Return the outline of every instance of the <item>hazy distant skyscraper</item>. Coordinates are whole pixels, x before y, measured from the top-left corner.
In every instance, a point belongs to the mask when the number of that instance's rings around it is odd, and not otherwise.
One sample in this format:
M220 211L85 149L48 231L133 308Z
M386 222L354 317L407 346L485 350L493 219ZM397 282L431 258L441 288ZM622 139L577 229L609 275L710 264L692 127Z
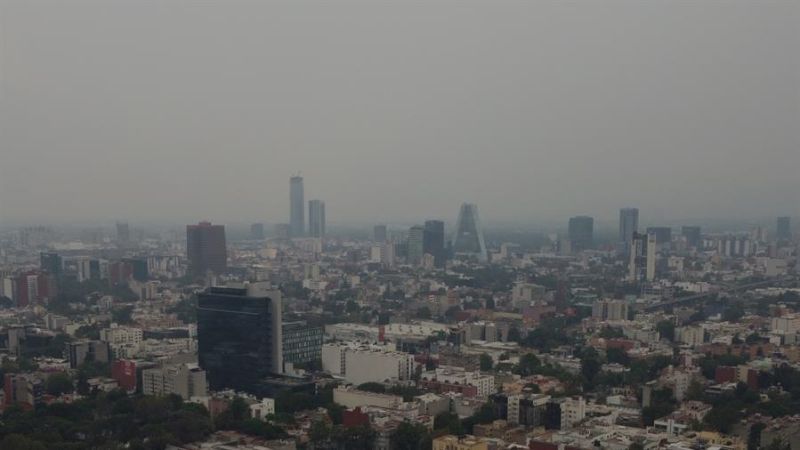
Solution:
M189 273L196 276L203 275L209 270L217 274L226 272L227 268L227 255L225 229L223 225L213 225L209 222L201 222L196 225L187 225L186 229L187 241L187 249L188 269Z
M791 240L792 236L791 227L791 221L790 217L783 216L785 217L778 217L776 221L776 239L782 241L787 241Z
M634 233L638 232L639 210L636 208L621 208L619 214L619 229L618 250L624 255L629 255L631 244Z
M592 248L593 246L593 218L588 216L577 216L569 219L568 226L568 235L572 252L577 252Z
M291 225L283 223L279 223L274 225L273 232L276 239L280 239L285 240L289 239L291 236Z
M325 219L325 203L320 200L311 200L309 203L309 236L314 237L321 238L325 236L325 230L326 226Z
M683 226L681 229L681 234L686 240L687 245L698 249L702 249L702 238L701 227L697 226Z
M264 231L264 223L253 223L250 228L251 239L256 240L263 240L265 236Z
M128 243L130 240L130 233L129 226L127 222L116 222L116 237L118 243Z
M646 231L648 235L654 234L659 250L665 246L669 246L671 242L671 233L672 231L670 227L647 227Z
M487 261L488 257L482 229L480 223L477 206L475 204L463 203L460 209L456 227L456 232L453 241L453 253L474 256L480 261Z
M440 268L445 266L445 246L444 242L445 238L444 223L438 220L427 220L424 227L425 232L424 237L424 253L431 254L434 258L434 263L435 267Z
M373 240L376 242L385 242L387 238L387 225L375 225L373 228Z
M421 264L424 251L424 240L425 228L419 225L410 227L407 244L407 262L412 265L417 265Z
M290 178L290 224L292 237L300 237L304 235L305 231L304 202L304 195L303 178L300 176L294 176Z

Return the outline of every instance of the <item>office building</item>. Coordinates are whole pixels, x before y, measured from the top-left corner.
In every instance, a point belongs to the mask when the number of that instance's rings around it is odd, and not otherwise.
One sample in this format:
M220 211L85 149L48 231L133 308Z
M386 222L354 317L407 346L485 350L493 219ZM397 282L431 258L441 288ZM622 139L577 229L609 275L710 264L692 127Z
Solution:
M116 235L117 243L122 244L127 244L130 240L130 231L129 226L127 222L116 222Z
M274 227L274 235L276 239L285 240L290 239L291 235L291 226L288 224L276 224Z
M789 241L792 239L791 224L791 218L786 216L782 217L778 217L776 221L776 239L779 241Z
M282 340L283 358L284 364L289 363L294 365L314 362L321 360L321 354L324 332L321 327L308 326L305 321L297 321L295 322L284 322L282 325Z
M444 268L446 260L444 223L438 220L429 220L425 222L424 229L424 238L423 249L425 254L431 254L434 258L434 266L438 268Z
M309 200L309 236L319 238L325 237L326 220L325 217L325 202L318 200Z
M71 369L76 369L81 366L84 362L91 361L106 363L111 362L111 350L108 342L93 340L83 340L79 341L74 341L67 344L68 356Z
M669 246L671 242L672 236L672 231L670 227L648 227L646 230L647 234L654 234L655 236L657 247L660 249Z
M629 256L628 271L628 280L638 283L648 281L654 281L655 277L657 253L656 236L654 233L647 234L635 233L631 242L631 252Z
M683 226L681 229L681 234L685 239L688 247L691 247L702 251L703 245L702 240L701 227L697 226Z
M188 272L195 276L205 275L208 270L216 274L220 274L227 271L227 254L225 230L224 225L213 225L209 222L201 222L196 225L187 225L186 231L187 243Z
M198 358L200 366L206 371L209 385L214 390L229 388L247 391L269 374L282 373L281 293L265 283L252 283L242 288L212 287L198 295L197 320Z
M323 369L335 376L341 377L350 383L357 385L368 382L383 382L387 380L411 380L414 373L415 364L413 355L407 353L394 351L393 346L365 345L346 343L322 344L322 361Z
M373 240L378 243L386 242L387 238L387 225L375 225L373 228Z
M305 229L304 204L304 191L303 178L300 176L294 176L290 178L290 231L292 237L303 237Z
M407 245L407 262L411 265L420 265L424 254L424 238L425 228L419 225L414 225L409 230Z
M485 243L483 232L479 218L476 204L465 203L461 205L457 222L456 231L453 241L453 252L457 255L477 258L478 261L484 262L488 260L488 255Z
M593 248L593 218L588 216L577 216L569 219L568 226L568 237L570 244L571 251L574 253Z
M625 256L628 256L629 254L634 233L638 232L639 210L636 208L622 208L619 212L619 231L618 248L620 253Z
M51 252L40 252L40 269L53 275L58 276L62 274L64 267L64 263L62 258L59 254Z
M620 321L628 319L628 303L623 300L598 300L593 303L592 312L592 318L599 321Z
M141 371L142 381L142 394L152 396L161 396L173 394L180 396L185 401L193 397L204 397L208 395L208 387L206 377L206 372L201 369L197 364L180 364L146 369Z
M264 223L253 223L250 228L250 238L253 240L263 240L265 237Z

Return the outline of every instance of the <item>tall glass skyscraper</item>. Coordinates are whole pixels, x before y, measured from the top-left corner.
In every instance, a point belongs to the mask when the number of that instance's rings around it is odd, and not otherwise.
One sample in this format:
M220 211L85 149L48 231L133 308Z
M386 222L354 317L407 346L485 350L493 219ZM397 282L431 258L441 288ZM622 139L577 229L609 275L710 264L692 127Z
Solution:
M281 296L279 291L270 290L266 283L253 283L242 288L212 287L198 295L197 319L198 359L200 366L206 371L209 387L214 390L229 388L239 390L250 391L266 376L282 372L282 358Z
M302 237L305 233L304 200L304 195L303 178L300 176L294 176L290 178L290 231L292 237Z
M419 225L414 225L409 230L407 245L407 262L412 265L417 265L421 264L424 253L424 236L425 228Z
M634 233L638 232L639 211L638 208L622 208L619 212L619 230L618 249L620 253L627 256L629 254Z
M791 227L791 218L786 216L782 217L778 217L776 221L776 239L782 241L787 241L791 240L792 236Z
M456 254L476 256L479 261L488 261L488 256L483 233L478 215L478 210L476 204L464 203L460 209L455 235L453 239L453 252Z
M568 228L568 235L571 245L571 249L573 252L577 252L588 249L593 248L593 218L588 216L577 216L569 219Z
M438 268L444 267L446 259L444 241L444 222L437 220L429 220L425 222L424 231L424 252L433 256L434 256L434 265Z
M211 271L217 274L223 273L227 271L227 255L225 229L223 225L213 225L209 222L201 222L196 225L187 225L186 229L187 245L188 272L194 276L205 275L206 271Z
M325 202L318 200L311 200L309 203L309 236L321 238L325 236L325 229L326 225L325 220Z

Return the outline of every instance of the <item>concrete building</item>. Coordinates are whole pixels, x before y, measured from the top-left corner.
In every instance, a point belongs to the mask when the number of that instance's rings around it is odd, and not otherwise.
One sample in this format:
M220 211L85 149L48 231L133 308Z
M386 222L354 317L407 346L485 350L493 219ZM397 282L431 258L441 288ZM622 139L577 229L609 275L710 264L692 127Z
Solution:
M338 404L343 406L349 409L352 408L369 406L385 408L396 408L403 402L403 398L399 396L364 391L349 387L339 386L334 389L333 396L333 401Z
M464 436L445 435L434 439L432 443L432 450L489 450L488 441L482 438L468 435Z
M357 385L368 382L383 382L387 380L410 380L414 372L415 363L413 355L407 353L390 350L390 347L369 345L333 343L335 344L324 344L322 348L322 361L323 369L335 376L341 377L349 382Z
M173 394L179 395L183 400L188 400L192 397L199 397L206 396L208 391L208 386L206 380L206 373L197 364L181 364L142 370L142 393L145 395L159 396Z
M628 319L629 306L627 302L623 300L598 300L593 303L592 312L592 318L599 321L623 321Z
M561 404L561 429L569 429L586 417L586 404L585 400L581 395L576 397L570 397L566 399Z

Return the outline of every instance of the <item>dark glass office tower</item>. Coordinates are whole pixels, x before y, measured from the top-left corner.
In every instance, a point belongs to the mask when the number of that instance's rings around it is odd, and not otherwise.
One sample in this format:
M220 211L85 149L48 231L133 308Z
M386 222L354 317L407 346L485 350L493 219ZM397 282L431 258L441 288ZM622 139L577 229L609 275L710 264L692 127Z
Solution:
M421 264L424 253L424 227L418 225L414 225L409 229L407 243L407 262L411 265L417 265Z
M569 219L568 226L568 235L572 251L577 252L588 249L593 248L593 218L586 216L577 216Z
M792 237L791 226L791 217L778 217L776 221L776 239L780 241L790 241Z
M325 230L326 226L325 219L325 202L318 200L309 200L309 236L320 238L325 237Z
M213 287L198 295L197 322L199 364L206 371L209 387L213 390L229 388L250 392L266 375L282 373L281 297L279 292L270 290L262 283L254 283L243 288Z
M130 240L130 232L128 223L124 222L116 222L116 232L117 242L121 244L127 244Z
M488 255L476 205L474 204L465 203L461 206L457 222L456 233L453 240L453 253L477 257L478 261L488 261Z
M373 228L373 241L382 243L387 240L387 225L375 225Z
M629 254L634 233L638 232L639 209L635 208L621 208L619 214L619 231L618 248L620 253L627 256Z
M441 268L445 266L446 253L445 252L445 243L444 222L437 220L429 220L425 222L424 229L424 253L431 254L434 258L434 267Z
M702 240L701 227L697 226L683 226L681 230L681 234L686 240L688 246L693 247L698 249L702 249Z
M40 252L40 268L41 270L49 272L50 274L58 276L63 272L63 259L59 254L51 252Z
M201 222L196 225L187 225L186 233L187 235L187 249L188 269L189 273L196 276L203 275L209 270L217 274L223 273L227 271L227 255L225 229L223 225L213 225L209 222Z
M304 191L303 178L300 176L294 176L290 178L290 230L292 237L302 237L305 233L304 200Z
M647 234L655 234L657 244L659 248L664 246L670 244L671 240L671 235L672 231L670 227L648 227L646 230Z

